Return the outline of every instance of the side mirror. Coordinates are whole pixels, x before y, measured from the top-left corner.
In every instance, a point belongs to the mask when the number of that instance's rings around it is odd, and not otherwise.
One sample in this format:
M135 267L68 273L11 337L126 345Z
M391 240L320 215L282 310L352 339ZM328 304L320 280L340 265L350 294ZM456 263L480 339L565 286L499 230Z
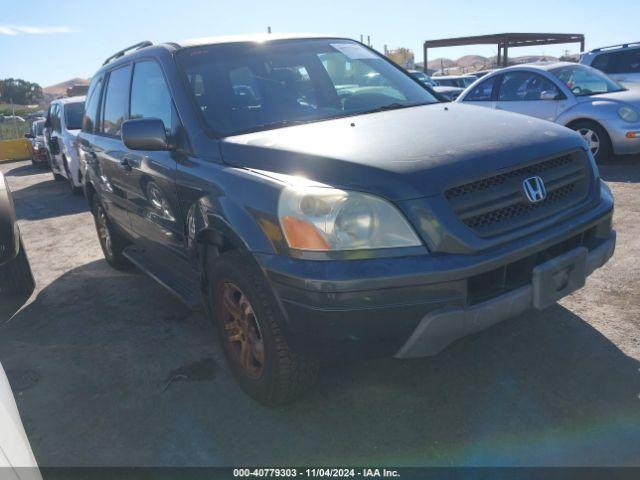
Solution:
M540 95L540 100L557 100L559 97L558 93L554 91L542 91Z
M163 121L156 118L142 118L128 120L123 123L121 129L121 138L126 147L132 150L139 150L152 151L169 150L169 146Z

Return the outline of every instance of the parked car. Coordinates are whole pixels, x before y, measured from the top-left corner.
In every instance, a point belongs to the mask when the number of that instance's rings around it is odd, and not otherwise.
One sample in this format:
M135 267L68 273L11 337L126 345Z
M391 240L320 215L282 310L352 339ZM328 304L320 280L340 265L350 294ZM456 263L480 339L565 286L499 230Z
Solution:
M455 100L460 93L465 90L462 88L442 86L438 86L434 80L423 72L415 70L409 70L409 73L415 78L438 94L442 102L443 101L450 102Z
M486 76L474 83L460 95L457 101L497 109L511 111L544 119L569 127L581 134L597 161L602 161L614 154L632 154L640 152L640 91L628 90L598 70L584 65L565 62L546 62L507 68Z
M491 73L498 69L497 68L493 69L487 69L475 71L474 70L473 74L476 78L480 78L490 73Z
M640 42L630 43L594 49L581 55L579 63L596 68L605 73L615 80L624 84L628 83L632 85L640 83Z
M451 102L455 101L458 97L465 89L464 88L454 87L440 86L436 86L432 88L436 92L447 101Z
M31 131L24 136L30 140L32 147L32 164L39 168L44 168L49 166L49 158L48 151L45 144L44 131L45 119L38 119L32 122Z
M457 76L436 76L431 78L436 84L438 86L455 87L465 89L470 85L478 79L475 75L461 75Z
M78 194L82 192L82 179L79 156L77 151L76 138L81 126L85 99L85 95L59 99L52 102L48 111L45 127L45 140L50 160L50 164L54 178L58 181L67 181L73 193Z
M426 85L433 87L435 87L436 83L432 78L422 71L416 70L408 70L408 71L412 76Z
M346 38L274 35L212 38L154 45L147 41L114 54L92 77L79 144L87 161L85 189L106 261L117 270L136 265L191 306L205 305L235 378L246 392L265 404L278 404L296 397L313 383L320 360L386 356L402 358L434 355L455 340L532 308L544 308L583 285L587 276L607 261L614 251L613 199L580 135L560 126L528 117L458 104L442 104L403 70L367 46ZM373 71L386 81L373 92L363 84Z
M30 294L34 290L35 283L21 237L17 222L12 195L4 175L0 171L0 302L5 297L21 296Z

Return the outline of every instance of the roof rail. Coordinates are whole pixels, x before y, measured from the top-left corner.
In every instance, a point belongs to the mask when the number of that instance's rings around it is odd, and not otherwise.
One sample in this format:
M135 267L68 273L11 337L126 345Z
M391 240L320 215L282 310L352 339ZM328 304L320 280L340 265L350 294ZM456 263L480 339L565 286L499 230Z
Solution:
M114 60L125 55L128 52L132 50L138 50L153 45L153 43L149 41L143 41L130 46L117 52L113 55L109 57L104 61L103 66Z
M630 46L640 46L640 42L630 42L626 43L602 47L591 50L591 52L602 52L600 51L616 48L627 48Z

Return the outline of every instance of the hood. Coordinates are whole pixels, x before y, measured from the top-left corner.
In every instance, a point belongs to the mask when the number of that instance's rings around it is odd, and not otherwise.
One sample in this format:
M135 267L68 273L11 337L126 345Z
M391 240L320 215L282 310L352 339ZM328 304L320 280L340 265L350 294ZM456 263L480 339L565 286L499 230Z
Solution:
M604 102L619 103L624 103L631 104L637 107L640 107L640 87L632 87L625 90L614 92L594 95L588 96L576 97L581 104L586 102L590 103Z
M548 157L582 147L583 141L579 135L559 125L522 115L493 111L486 108L453 103L422 106L356 116L229 137L221 142L223 161L229 165L304 177L340 188L371 193L395 200L417 198L439 194L448 187L518 164Z

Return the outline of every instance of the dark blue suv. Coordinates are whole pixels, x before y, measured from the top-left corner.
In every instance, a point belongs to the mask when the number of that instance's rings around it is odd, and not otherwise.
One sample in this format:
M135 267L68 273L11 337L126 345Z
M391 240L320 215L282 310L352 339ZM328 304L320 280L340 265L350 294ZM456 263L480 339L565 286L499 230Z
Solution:
M358 42L341 38L266 35L259 37L219 38L155 45L145 42L113 55L93 77L88 94L83 125L79 138L86 190L105 257L113 267L124 270L134 264L194 307L204 306L213 322L236 379L251 396L268 405L289 401L313 383L321 360L383 356L410 357L433 355L458 338L535 307L544 308L583 285L587 276L607 261L614 251L613 200L580 136L564 127L519 115L457 104L439 103L430 90L393 63Z

